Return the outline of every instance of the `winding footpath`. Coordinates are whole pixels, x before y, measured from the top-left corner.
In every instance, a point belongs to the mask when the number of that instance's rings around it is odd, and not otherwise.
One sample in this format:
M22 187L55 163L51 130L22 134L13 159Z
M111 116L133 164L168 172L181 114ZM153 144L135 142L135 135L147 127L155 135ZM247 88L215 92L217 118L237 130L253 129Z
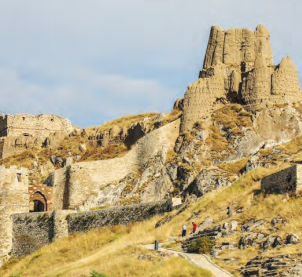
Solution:
M202 254L198 254L186 253L178 251L172 249L168 249L161 247L161 243L158 251L166 252L175 253L180 256L187 260L193 264L201 268L205 269L209 271L213 274L214 277L233 277L235 276L231 274L217 265L217 264L213 263L210 258L206 255ZM154 250L154 246L153 244L151 245L144 245L143 247L150 250Z

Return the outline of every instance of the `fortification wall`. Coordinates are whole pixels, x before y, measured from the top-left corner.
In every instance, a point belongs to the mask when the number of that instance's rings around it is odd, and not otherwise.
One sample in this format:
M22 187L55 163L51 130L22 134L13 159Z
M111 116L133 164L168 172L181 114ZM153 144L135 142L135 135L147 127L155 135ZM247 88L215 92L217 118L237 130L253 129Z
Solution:
M156 215L166 213L164 212L170 211L169 206L166 201L157 201L159 202L145 203L136 205L117 207L109 209L103 210L99 210L72 214L69 218L69 233L80 232L87 231L94 228L106 226L123 225L128 225L135 222L139 222L150 218Z
M170 203L162 201L157 202L128 206L127 206L81 213L77 213L68 210L62 211L35 213L18 214L13 216L12 256L17 257L27 255L35 251L44 245L48 244L57 239L65 237L74 232L86 231L90 229L106 226L121 225L119 224L125 225L151 218L155 215L164 213L170 211L171 207Z
M138 170L160 151L166 151L173 148L176 140L179 134L179 129L180 119L158 129L150 133L138 141L136 145L123 157L107 160L77 163L67 167L55 171L53 181L53 209L72 209L81 205L90 198L91 195L97 195L101 189L105 187L109 183L121 180L130 173Z
M285 169L265 177L261 180L261 190L266 193L281 194L285 194L287 193L291 195L297 193L297 192L302 190L302 165L295 165L295 166Z
M16 137L20 135L27 134L31 135L36 136L46 137L50 135L50 133L57 132L72 132L72 126L69 120L55 115L51 115L43 114L39 115L19 114L14 115L6 115L7 125L8 131L6 136L14 136Z
M207 50L205 56L203 69L200 73L198 80L190 85L185 93L183 114L181 122L181 133L189 132L197 121L203 121L210 117L211 113L220 108L222 104L229 102L244 104L248 110L256 111L267 106L274 104L282 104L302 101L302 95L297 71L295 66L290 57L284 58L278 66L272 64L273 57L270 42L270 35L267 29L259 24L254 32L247 29L237 29L223 30L216 26L211 27Z
M224 30L217 26L213 26L211 29L207 48L204 60L204 64L203 68L207 69L221 62L227 65L231 65L240 68L244 61L247 71L253 67L256 56L257 53L262 52L264 55L267 66L268 65L272 64L273 58L270 42L270 35L268 30L262 25L258 25L255 31L243 28L233 28L228 30Z
M0 232L0 265L8 258L11 251L12 243L12 224L11 215L18 213L27 212L29 211L29 205L28 182L27 169L23 168L19 169L17 167L13 167L6 169L2 166L0 169Z
M41 201L44 205L44 211L51 211L52 209L52 192L53 188L44 184L38 184L34 185L30 185L28 186L29 196L29 200L32 205L34 201L37 200ZM30 207L31 211L34 211L34 209L33 205Z

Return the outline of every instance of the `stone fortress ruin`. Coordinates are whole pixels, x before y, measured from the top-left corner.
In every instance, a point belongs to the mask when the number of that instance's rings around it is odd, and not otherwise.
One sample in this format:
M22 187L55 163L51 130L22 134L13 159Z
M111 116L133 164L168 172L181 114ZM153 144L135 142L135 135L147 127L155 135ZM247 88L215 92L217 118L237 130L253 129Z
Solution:
M181 125L181 132L186 132L190 130L197 121L202 121L208 118L213 111L222 107L222 104L229 102L246 105L248 109L255 110L262 106L273 104L282 104L290 102L301 101L302 96L296 68L291 58L287 57L283 58L279 65L273 65L273 56L270 41L270 32L262 25L258 25L255 31L234 28L227 30L223 30L215 25L211 28L209 40L204 60L203 68L200 72L198 80L188 86L184 99L183 117Z
M16 256L30 253L42 245L62 236L68 235L69 231L78 230L80 220L76 221L76 229L72 229L66 219L67 214L72 214L70 218L84 217L84 221L90 218L96 218L100 221L93 222L92 226L97 226L98 222L104 225L108 222L101 217L112 219L112 214L121 214L128 216L124 210L96 211L91 215L74 214L75 210L90 213L88 209L102 206L108 203L114 205L126 186L126 179L138 172L142 173L140 179L145 182L136 183L134 188L130 188L129 195L135 197L134 189L146 192L142 198L142 202L163 200L166 192L173 191L171 176L180 174L178 168L163 169L166 164L168 151L174 148L179 135L191 131L196 122L208 120L213 112L227 103L240 103L252 112L262 107L268 107L274 104L284 104L302 100L302 96L297 71L290 57L284 58L279 65L274 65L269 32L264 26L260 25L255 30L239 29L222 30L218 27L212 27L202 69L196 82L189 85L183 100L178 99L175 104L182 112L182 118L162 126L159 118L154 118L156 128L150 130L147 122L141 122L133 125L128 129L115 126L108 130L88 134L84 129L79 136L87 138L90 145L104 147L116 141L123 142L129 147L129 151L122 157L112 159L70 163L51 172L44 184L29 184L27 169L12 167L8 168L0 167L0 264L10 256ZM29 149L38 148L52 148L67 136L77 136L79 131L74 129L69 120L53 115L38 115L18 114L18 115L0 115L0 154L2 159ZM138 220L134 215L136 208L127 208L133 221ZM154 205L150 205L140 219L147 217L149 210L154 210ZM152 163L158 165L159 172L149 168ZM22 241L33 241L29 249ZM31 211L45 212L40 215L28 213ZM272 184L275 180L267 179L267 183ZM155 175L155 182L150 176ZM122 217L117 222L124 222ZM293 177L296 171L290 173ZM36 237L40 240L37 244ZM157 182L161 178L162 182Z
M30 149L34 147L40 148L44 146L53 146L61 140L72 131L72 126L70 120L54 115L48 115L44 114L33 116L35 115L23 114L18 114L14 115L0 115L0 158L4 158L21 152L27 149Z

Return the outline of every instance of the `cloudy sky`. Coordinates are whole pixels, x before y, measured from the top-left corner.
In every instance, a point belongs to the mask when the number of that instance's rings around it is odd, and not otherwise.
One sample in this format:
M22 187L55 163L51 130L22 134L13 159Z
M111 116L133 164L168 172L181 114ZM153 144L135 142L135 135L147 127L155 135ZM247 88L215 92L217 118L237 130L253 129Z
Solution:
M291 55L301 74L302 70L302 39L301 20L302 0L255 0L251 1L233 0L94 0L0 0L0 111L11 114L24 112L33 114L52 113L67 117L76 125L83 127L91 125L99 125L108 120L125 115L152 111L161 112L169 112L175 99L183 96L188 84L196 79L203 62L210 27L215 24L225 28L236 27L245 27L254 29L259 22L266 25L270 31L275 63L279 63L282 56Z

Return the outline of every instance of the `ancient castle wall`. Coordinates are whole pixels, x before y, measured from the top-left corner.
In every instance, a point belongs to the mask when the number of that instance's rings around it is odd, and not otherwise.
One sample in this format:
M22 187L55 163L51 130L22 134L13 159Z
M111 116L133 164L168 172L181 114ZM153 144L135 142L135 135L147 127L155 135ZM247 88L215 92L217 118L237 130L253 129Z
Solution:
M221 63L214 68L211 68L210 73L206 71L205 75L200 78L195 82L188 86L188 88L184 97L184 104L182 120L180 129L182 133L183 132L190 130L197 121L207 118L213 109L214 102L220 98L225 98L227 90L226 88L226 84L228 80L228 77L226 73L225 68Z
M171 210L171 206L168 202L162 201L158 201L156 202L127 206L81 213L76 213L70 210L62 211L47 212L35 213L17 214L13 216L13 228L12 251L12 256L17 257L27 255L35 251L44 245L52 242L53 241L67 236L71 233L82 231L86 231L90 229L106 226L121 225L126 225L148 219L158 214L162 214Z
M270 35L267 29L259 24L254 32L247 29L237 29L223 30L216 26L212 27L210 33L207 50L205 55L203 69L200 73L197 81L188 86L187 90L184 97L184 105L183 114L181 122L181 133L189 132L197 121L203 121L210 118L211 113L221 107L220 103L238 103L246 105L247 109L254 111L267 106L267 105L280 104L302 101L302 95L297 70L290 57L284 58L278 66L272 65L273 57L270 42Z
M0 158L5 158L12 155L21 153L22 151L36 147L53 147L72 131L72 126L69 120L55 115L39 115L35 116L27 114L19 114L15 115L10 115L0 116L0 137L3 137L0 141Z
M8 258L11 251L12 243L12 224L11 215L18 213L27 212L29 211L29 205L28 182L28 176L27 169L23 168L19 169L17 167L13 167L6 169L4 167L0 167L0 192L1 190L0 199L0 265Z
M52 196L53 188L44 184L37 184L35 185L29 185L28 189L29 193L29 200L32 205L31 204L30 210L33 211L34 211L34 201L36 201L37 200L42 202L44 206L44 211L51 211L52 209Z
M206 52L203 69L207 69L221 62L227 65L237 66L239 69L244 61L247 70L252 69L256 57L256 53L260 52L264 54L265 60L267 65L272 64L273 58L270 42L270 35L267 29L262 25L258 25L255 31L244 29L233 28L225 31L216 26L211 27L210 35Z
M160 151L164 152L173 148L176 140L179 134L179 128L180 120L177 120L148 134L137 142L137 143L124 157L107 160L103 160L88 162L81 162L55 171L53 181L53 209L72 209L81 206L93 196L99 195L100 190L112 182L121 180L127 175L140 169L148 160L156 155Z
M48 115L44 114L33 116L35 115L23 114L18 114L16 115L6 115L7 126L8 130L7 132L7 136L13 136L18 137L16 136L27 134L33 136L39 135L37 136L47 137L50 133L57 132L72 132L72 126L69 120L55 115Z
M285 194L287 193L291 195L297 193L297 192L302 190L302 165L295 165L295 166L288 168L285 169L265 177L261 180L261 190L266 193L281 194Z

